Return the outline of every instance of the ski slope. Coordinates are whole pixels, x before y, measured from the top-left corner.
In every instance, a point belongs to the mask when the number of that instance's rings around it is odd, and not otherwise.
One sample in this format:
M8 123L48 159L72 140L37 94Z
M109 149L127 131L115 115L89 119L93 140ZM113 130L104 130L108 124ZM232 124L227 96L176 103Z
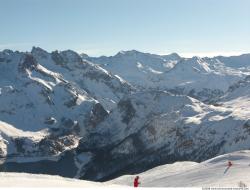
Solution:
M250 186L250 150L240 151L229 154L219 156L201 163L191 162L186 161L182 162L177 162L172 164L162 165L137 175L141 176L140 177L141 186L144 187L238 187L240 182L245 185ZM110 181L107 183L114 184L126 185L130 186L133 185L133 181L136 175L126 175ZM233 164L230 168L227 165L229 160L231 160Z
M186 161L163 165L139 174L140 178L141 187L239 187L240 183L250 187L250 150L245 150L219 156L201 163ZM94 182L82 180L66 178L57 176L44 175L38 174L16 173L10 173L2 172L0 175L0 187L73 187L99 187L104 188L117 187L122 188L129 186L133 186L133 181L136 175L126 175L107 182ZM228 160L232 161L232 166L228 168Z
M7 173L4 172L0 173L0 187L20 187L18 188L25 187L56 187L54 188L65 187L77 188L84 187L107 187L105 188L112 187L117 187L117 185L109 184L105 184L97 182L86 181L82 180L67 178L62 177L58 176L45 175L37 174L17 173Z

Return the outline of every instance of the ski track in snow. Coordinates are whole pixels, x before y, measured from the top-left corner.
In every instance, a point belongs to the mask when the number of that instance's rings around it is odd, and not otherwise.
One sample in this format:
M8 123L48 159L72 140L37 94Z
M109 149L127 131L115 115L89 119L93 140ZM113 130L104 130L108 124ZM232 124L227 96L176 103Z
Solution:
M240 151L228 154L222 155L206 161L200 163L183 161L185 162L178 162L171 164L162 165L142 173L138 174L140 177L141 186L144 187L238 187L240 182L242 182L248 186L250 186L250 150ZM126 175L113 180L107 182L110 184L114 184L127 185L131 186L136 175ZM233 164L232 166L228 168L228 160L231 160Z

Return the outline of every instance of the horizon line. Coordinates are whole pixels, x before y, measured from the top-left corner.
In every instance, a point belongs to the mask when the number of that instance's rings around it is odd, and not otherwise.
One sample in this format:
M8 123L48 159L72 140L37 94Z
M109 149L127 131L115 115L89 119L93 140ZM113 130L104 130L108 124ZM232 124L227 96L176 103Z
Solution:
M246 54L250 54L250 51L207 51L195 52L191 51L189 52L185 52L171 51L173 52L167 51L155 51L149 52L151 51L146 51L134 49L130 49L117 51L113 51L112 53L105 53L100 51L86 50L88 49L83 50L71 49L62 49L56 48L53 50L47 50L44 48L39 47L41 46L32 46L28 51L26 47L25 49L27 50L23 50L19 48L10 48L6 47L6 48L2 46L2 49L0 45L0 51L9 50L13 51L26 52L31 52L33 47L38 48L40 48L50 53L54 51L60 51L58 52L70 50L73 51L74 51L80 55L81 54L85 54L90 57L99 57L103 56L110 57L117 55L119 52L123 52L136 51L141 53L145 53L163 56L166 55L175 54L175 53L184 58L201 57L207 57L211 58L221 56L229 57L232 56L238 56Z

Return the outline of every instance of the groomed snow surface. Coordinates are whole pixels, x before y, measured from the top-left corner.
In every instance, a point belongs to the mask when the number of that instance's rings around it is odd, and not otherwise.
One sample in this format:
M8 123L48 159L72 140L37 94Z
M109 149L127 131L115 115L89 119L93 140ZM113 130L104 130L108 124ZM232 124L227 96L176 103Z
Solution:
M237 187L250 186L250 150L245 150L219 156L201 163L191 162L187 161L170 164L162 165L137 175L140 176L141 187ZM133 185L133 181L136 175L126 175L110 181L102 183L96 182L92 182L81 180L65 178L57 176L42 175L38 175L22 173L0 173L0 186L3 187L99 187L106 188L123 186L121 187L131 186ZM232 163L232 167L228 167L228 163L229 159Z

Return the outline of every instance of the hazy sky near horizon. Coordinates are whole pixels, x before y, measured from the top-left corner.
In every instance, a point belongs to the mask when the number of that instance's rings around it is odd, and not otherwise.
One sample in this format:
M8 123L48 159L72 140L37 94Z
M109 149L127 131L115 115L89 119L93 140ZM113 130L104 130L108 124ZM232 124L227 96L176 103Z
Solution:
M128 50L135 49L141 51L162 54L176 52L184 56L201 55L199 56L228 55L233 55L250 52L250 0L0 0L0 16L1 20L0 33L0 50L9 49L24 51L30 51L33 46L38 46L49 51L71 49L80 53L83 52L93 56L104 55L112 55L121 50Z

